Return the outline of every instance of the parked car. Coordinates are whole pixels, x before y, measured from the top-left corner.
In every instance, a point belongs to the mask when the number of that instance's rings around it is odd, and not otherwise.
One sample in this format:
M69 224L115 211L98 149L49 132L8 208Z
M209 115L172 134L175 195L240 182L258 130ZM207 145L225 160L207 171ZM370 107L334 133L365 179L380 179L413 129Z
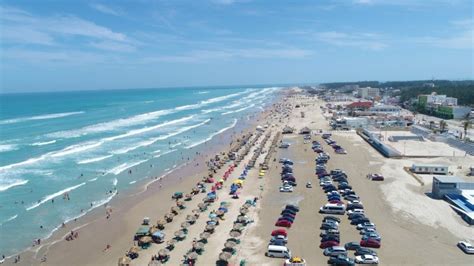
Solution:
M336 256L330 257L328 261L326 262L330 265L341 266L351 266L355 265L355 261L352 259L344 255L338 255L340 256Z
M360 255L355 257L355 262L359 264L378 264L379 262L379 260L377 256L369 255Z
M338 228L338 224L332 223L323 223L320 227L321 230L338 229L336 230L340 229Z
M287 231L284 229L276 229L272 231L271 236L277 236L281 235L285 237L287 237Z
M382 175L378 174L368 174L367 177L373 181L383 181L384 179L384 177Z
M341 222L340 218L334 216L326 215L328 216L324 216L323 221L324 222L328 221L329 220L335 221L335 222L339 223Z
M353 210L348 210L347 213L348 215L355 214L365 214L365 213L364 209L351 209Z
M312 183L308 181L306 184L306 188L312 188Z
M344 246L346 250L358 250L356 249L360 248L360 244L357 242L349 242L344 245Z
M348 204L346 209L349 210L360 209L364 209L364 206L361 204Z
M357 225L363 223L368 223L370 222L369 218L365 217L357 217L359 218L354 218L356 219L351 220L350 224L353 225Z
M458 242L457 246L463 251L467 254L474 254L474 246L470 243L467 241L461 241L459 242Z
M290 221L286 220L278 220L275 224L275 226L290 228L292 224Z
M290 184L286 184L282 186L279 189L280 192L293 192L293 186L289 185Z
M281 241L285 243L286 244L288 240L288 239L286 236L282 235L275 235L277 236L273 236L270 241L270 242L278 240L279 241Z
M285 209L291 209L297 211L295 212L299 212L299 207L295 205L289 204L288 203L285 207Z
M295 222L294 221L294 217L288 216L282 216L280 217L279 217L277 221L280 221L285 220L290 222L291 223Z
M324 248L323 254L326 256L331 256L346 255L347 257L347 252L345 248L341 246L332 246L334 247L329 247L325 249Z
M360 229L360 234L363 235L365 235L369 233L375 233L373 232L377 233L376 229L374 228L366 228L361 230Z
M320 241L322 244L322 242L333 241L340 242L340 238L339 235L325 235L327 236L323 236Z
M361 247L367 247L376 248L380 248L381 244L380 242L374 239L369 239L365 240L361 240L360 243Z
M320 244L319 248L324 249L329 247L338 246L339 244L339 242L333 241L328 241L324 242L320 243Z
M374 239L380 242L381 240L381 236L376 232L370 232L366 234L365 233L362 237L362 240Z
M282 246L286 246L286 242L280 239L272 239L271 241L270 239L269 245Z
M336 236L340 235L340 233L338 229L327 229L329 230L325 230L321 231L320 236L321 237L323 237L329 235L338 235Z
M367 222L369 223L362 223L357 225L357 229L360 230L364 229L365 228L374 228L375 230L375 224L373 223Z
M374 250L369 248L363 247L361 247L357 249L354 254L356 255L354 256L365 255L370 255L377 256L377 252Z

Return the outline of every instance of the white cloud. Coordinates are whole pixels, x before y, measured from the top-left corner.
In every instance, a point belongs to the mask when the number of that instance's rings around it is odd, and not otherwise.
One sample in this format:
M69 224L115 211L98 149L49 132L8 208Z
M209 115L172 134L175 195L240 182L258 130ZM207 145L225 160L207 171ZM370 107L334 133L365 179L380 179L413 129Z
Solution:
M90 4L90 7L96 10L105 14L113 15L115 16L119 16L123 15L123 11L117 8L112 7L97 3L93 3L95 4Z
M47 63L73 64L96 63L100 63L105 61L103 56L95 53L91 53L78 51L36 51L21 49L6 49L2 56L3 59L11 59L24 62L30 63L49 64Z
M110 41L123 43L125 45L132 46L134 42L127 37L124 33L116 32L108 28L75 16L65 15L60 15L48 17L43 17L35 16L28 12L20 9L8 7L0 7L0 22L2 26L2 39L5 43L28 44L46 45L59 44L63 37L84 37L99 41ZM75 44L81 44L80 42Z
M375 3L373 1L373 0L355 0L353 1L355 4L368 5Z
M245 58L248 59L300 59L313 55L312 51L308 50L293 48L268 49L258 48L250 48L248 49L227 49L205 50L196 50L186 54L169 56L158 56L145 58L142 63L167 62L180 63L184 62L193 63L208 61Z
M389 46L378 34L370 33L349 33L333 31L328 32L320 32L315 34L316 38L321 41L334 45L339 46L351 46L363 49L376 50L381 50Z
M90 47L91 46L98 49L113 51L122 52L132 52L136 50L136 47L132 45L126 43L122 43L113 41L102 41L100 42L96 42L90 43Z

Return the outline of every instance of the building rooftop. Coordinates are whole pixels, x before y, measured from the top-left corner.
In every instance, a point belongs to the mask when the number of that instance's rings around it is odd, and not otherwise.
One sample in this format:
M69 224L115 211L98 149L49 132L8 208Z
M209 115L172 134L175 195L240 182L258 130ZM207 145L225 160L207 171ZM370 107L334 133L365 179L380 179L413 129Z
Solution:
M348 105L347 104L347 108L368 108L372 107L372 102L354 102Z
M465 180L459 177L455 176L440 176L436 175L438 176L434 176L432 177L440 182L445 183L461 183L466 182Z
M413 164L412 167L448 167L447 165L439 164Z

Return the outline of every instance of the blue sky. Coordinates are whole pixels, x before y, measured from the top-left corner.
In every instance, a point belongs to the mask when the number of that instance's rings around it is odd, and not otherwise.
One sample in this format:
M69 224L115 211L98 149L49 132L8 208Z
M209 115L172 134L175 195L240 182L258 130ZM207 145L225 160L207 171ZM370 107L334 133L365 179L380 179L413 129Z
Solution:
M473 2L469 0L353 0L283 1L233 0L103 1L21 1L0 1L0 37L1 43L0 90L4 92L108 89L250 84L270 84L368 80L459 79L474 79L473 57Z

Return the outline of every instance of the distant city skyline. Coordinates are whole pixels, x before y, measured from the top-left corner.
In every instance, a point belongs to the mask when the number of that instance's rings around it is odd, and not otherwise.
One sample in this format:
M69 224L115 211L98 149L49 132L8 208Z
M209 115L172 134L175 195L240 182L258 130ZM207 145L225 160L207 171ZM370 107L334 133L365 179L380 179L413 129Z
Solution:
M285 1L229 0L188 1L47 1L40 4L36 1L7 1L0 2L0 92L52 91L236 85L247 84L294 84L370 80L388 81L397 80L474 79L474 37L473 2L468 0L355 0Z

